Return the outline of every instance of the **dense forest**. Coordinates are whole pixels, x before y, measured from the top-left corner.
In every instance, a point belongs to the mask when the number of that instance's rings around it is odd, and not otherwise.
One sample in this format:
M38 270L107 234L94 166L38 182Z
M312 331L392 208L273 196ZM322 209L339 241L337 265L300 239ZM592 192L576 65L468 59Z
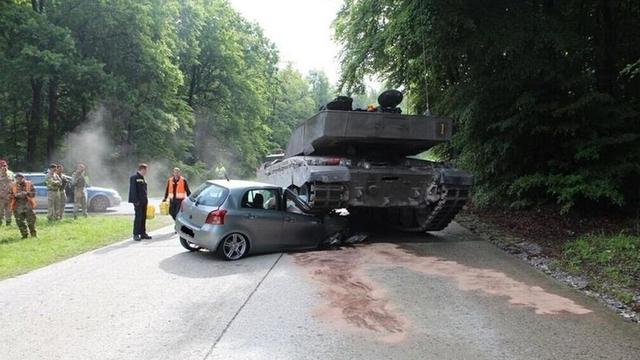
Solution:
M355 102L371 101L363 86L370 75L384 79L386 87L403 89L411 112L425 112L428 92L431 112L453 118L457 128L454 142L437 153L476 175L475 200L478 205L497 204L521 207L543 203L557 203L563 211L574 209L634 207L640 196L640 2L604 0L536 1L506 0L482 2L464 0L346 0L334 23L336 39L341 45L342 78L338 89L347 94L363 93ZM337 93L322 72L303 74L279 61L277 48L262 32L259 26L241 17L225 0L93 0L4 0L0 2L0 157L10 160L12 169L41 170L51 161L80 161L99 151L100 165L132 167L136 162L160 160L183 167L188 173L208 176L221 164L231 176L251 176L264 155L285 145L292 127Z
M279 64L278 51L257 25L244 19L224 0L152 0L136 1L114 0L2 0L0 4L0 156L10 161L11 168L23 170L43 170L48 162L70 160L69 153L77 154L73 161L88 161L90 152L101 151L100 166L123 166L130 170L137 161L164 160L205 176L217 166L224 165L231 176L251 176L265 154L286 144L291 127L312 113L331 96L332 89L325 74L319 71L303 75L292 67ZM80 130L85 142L66 141ZM105 141L109 146L96 145Z
M525 206L545 202L558 203L562 210L600 208L637 207L640 192L640 2L633 0L527 0L478 1L472 0L346 0L335 22L336 37L343 46L342 61L342 89L362 89L362 79L371 74L380 74L390 86L405 89L417 111L425 111L427 88L432 112L452 117L456 123L457 135L452 147L440 149L460 166L472 171L476 177L475 197L478 204Z

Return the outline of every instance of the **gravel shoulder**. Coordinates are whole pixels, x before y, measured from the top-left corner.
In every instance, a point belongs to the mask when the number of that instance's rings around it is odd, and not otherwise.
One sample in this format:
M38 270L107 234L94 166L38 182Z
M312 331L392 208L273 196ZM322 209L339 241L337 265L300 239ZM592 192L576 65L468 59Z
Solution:
M576 236L577 229L575 224L567 221L549 221L548 217L544 219L532 217L527 218L527 214L519 214L521 224L513 225L518 222L518 216L504 216L499 222L493 221L496 217L494 213L484 214L480 211L467 211L461 213L456 217L456 221L484 240L494 244L499 248L512 255L526 262L535 268L589 296L599 300L626 320L640 324L640 291L635 291L634 302L626 304L610 292L602 291L599 285L596 290L595 284L597 280L585 273L578 274L567 271L561 266L562 246L565 242ZM621 227L621 222L616 220L602 224L601 230L609 230ZM580 229L584 231L590 231L594 229L585 224L586 229ZM548 229L543 228L545 222L550 225Z

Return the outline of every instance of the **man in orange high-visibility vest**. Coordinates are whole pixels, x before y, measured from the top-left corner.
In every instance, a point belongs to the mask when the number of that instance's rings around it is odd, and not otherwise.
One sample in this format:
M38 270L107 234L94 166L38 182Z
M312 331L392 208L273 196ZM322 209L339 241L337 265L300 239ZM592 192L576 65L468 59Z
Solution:
M27 238L29 234L33 237L37 237L35 226L36 222L36 217L33 209L36 207L35 194L35 190L31 182L24 179L24 175L18 172L15 176L15 182L12 187L11 194L11 205L17 225L22 235L22 238Z
M170 202L169 212L174 221L180 209L181 204L184 199L191 194L188 184L186 180L181 174L181 170L177 167L173 169L173 175L168 179L164 197L162 201L167 201L168 198Z

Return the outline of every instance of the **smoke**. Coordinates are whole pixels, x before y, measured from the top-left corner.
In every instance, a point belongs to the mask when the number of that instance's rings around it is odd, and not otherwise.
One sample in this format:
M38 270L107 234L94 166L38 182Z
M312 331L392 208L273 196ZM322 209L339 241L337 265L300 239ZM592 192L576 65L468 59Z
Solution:
M197 119L194 130L194 154L184 153L186 157L195 156L197 163L189 166L182 163L175 163L168 159L143 159L129 158L124 154L132 152L123 145L115 145L111 138L122 126L120 120L127 114L121 114L110 105L101 105L88 114L88 120L73 131L67 134L60 145L60 149L54 154L53 161L65 165L65 174L71 175L79 162L86 165L90 185L116 189L126 201L129 184L129 177L135 173L139 162L144 162L149 165L146 177L150 196L157 197L164 195L166 182L174 167L180 167L193 190L203 181L218 178L215 169L222 165L231 178L240 174L238 155L232 149L229 139L222 140L214 130L215 114L199 112L195 115Z
M105 128L105 118L110 115L103 105L95 110L88 114L88 120L73 131L65 136L62 146L54 158L59 160L54 162L62 163L65 167L65 173L70 174L74 171L78 163L84 163L87 168L87 174L90 180L90 185L95 186L109 187L113 188L118 186L118 181L115 170L110 166L110 161L114 156L115 148L110 141Z
M121 148L117 147L110 139L108 128L113 121L113 113L102 105L88 114L88 121L65 136L62 146L54 158L56 163L62 163L65 167L65 173L69 175L75 170L78 163L86 164L89 180L91 186L96 186L117 189L125 201L128 190L130 176L135 173L138 162L134 159L122 159ZM146 177L148 182L150 195L155 196L162 196L164 192L164 186L172 168L168 161L148 161L149 169Z

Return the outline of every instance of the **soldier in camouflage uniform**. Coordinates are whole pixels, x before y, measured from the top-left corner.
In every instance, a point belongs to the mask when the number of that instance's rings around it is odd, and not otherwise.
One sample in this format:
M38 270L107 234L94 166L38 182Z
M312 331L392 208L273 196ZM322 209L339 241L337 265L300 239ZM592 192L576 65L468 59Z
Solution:
M59 194L60 198L57 204L56 213L56 219L61 220L64 216L64 212L67 201L67 196L66 192L71 184L71 177L64 174L64 168L62 164L59 164L57 168L57 173L61 180L62 185L62 189Z
M62 180L57 172L57 165L52 163L49 167L45 181L46 186L48 191L48 202L47 207L48 213L47 217L49 221L54 221L58 219L56 210L59 208L59 203L61 199L61 192L63 192L63 187Z
M72 175L71 183L74 189L74 208L73 213L74 219L77 219L77 213L80 207L82 210L83 217L87 217L87 201L85 189L88 185L87 180L85 169L86 169L85 164L79 163L76 170Z
M13 174L8 168L8 163L4 160L0 160L0 226L4 220L6 225L9 226L11 223L11 200L9 196L14 180Z
M33 237L37 237L35 225L36 223L36 217L33 209L36 207L35 196L35 190L31 182L24 179L22 174L19 173L15 175L16 180L12 187L11 194L11 205L13 210L17 225L22 235L22 238L27 238L29 234Z

